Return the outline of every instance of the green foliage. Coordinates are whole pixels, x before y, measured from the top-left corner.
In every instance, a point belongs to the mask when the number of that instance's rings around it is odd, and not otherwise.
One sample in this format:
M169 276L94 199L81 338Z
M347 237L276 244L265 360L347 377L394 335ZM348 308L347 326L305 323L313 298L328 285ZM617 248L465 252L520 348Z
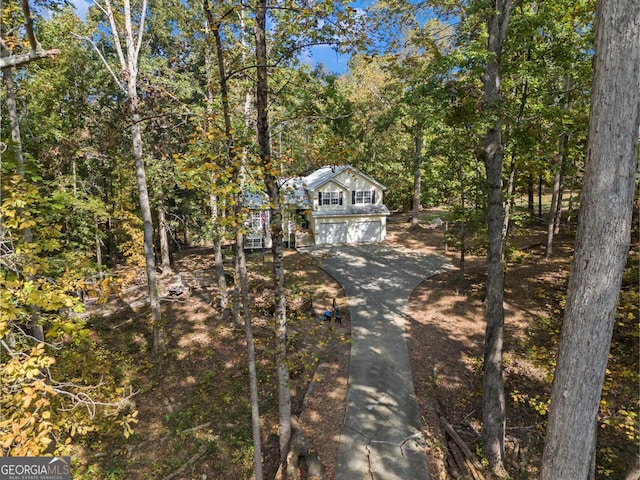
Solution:
M84 307L75 293L88 270L78 246L65 241L60 212L72 207L71 197L58 194L44 195L43 190L21 176L5 173L2 177L2 202L0 206L2 252L0 267L0 346L4 351L0 365L0 400L3 417L0 423L0 447L3 455L37 456L45 453L70 454L76 441L88 432L117 427L126 437L137 420L135 411L121 412L122 400L110 371L102 373L103 380L98 386L92 385L96 377L89 367L100 364L91 362L90 353L97 351L92 343L84 321L78 318ZM39 326L45 333L45 343L34 337ZM3 169L9 169L11 163L4 163ZM78 257L73 261L73 246ZM31 180L42 180L32 175Z
M625 466L621 460L633 458L640 445L637 433L640 429L638 417L637 386L640 379L640 369L638 351L638 299L637 278L634 273L638 268L638 258L634 254L637 243L632 246L617 307L616 322L603 389L598 420L598 474L604 478L617 478L623 475ZM538 319L536 326L530 333L526 346L526 361L531 362L541 383L536 392L519 386L510 392L514 407L528 408L542 417L548 412L548 394L539 393L542 386L550 387L556 362L556 355L566 297L566 278L557 285L537 287L533 296L545 303L546 315ZM543 429L545 420L542 418L539 426Z

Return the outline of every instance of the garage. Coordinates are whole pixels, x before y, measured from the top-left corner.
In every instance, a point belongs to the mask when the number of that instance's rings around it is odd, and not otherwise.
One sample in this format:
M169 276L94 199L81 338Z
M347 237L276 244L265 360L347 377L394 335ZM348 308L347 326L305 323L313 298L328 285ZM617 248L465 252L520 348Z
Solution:
M357 221L353 223L352 240L354 242L376 242L382 240L382 222L379 220L375 221Z
M326 222L319 224L318 235L318 239L317 243L322 244L347 243L347 222Z

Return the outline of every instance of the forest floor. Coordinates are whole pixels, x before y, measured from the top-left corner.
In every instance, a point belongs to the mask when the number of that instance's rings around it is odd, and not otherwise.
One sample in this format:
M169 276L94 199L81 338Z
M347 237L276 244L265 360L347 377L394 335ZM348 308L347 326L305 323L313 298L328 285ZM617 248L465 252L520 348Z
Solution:
M88 436L82 456L84 478L171 479L249 479L252 474L251 431L244 330L223 319L214 301L218 295L212 278L213 258L210 249L192 248L177 254L174 270L189 273L190 283L197 285L183 295L163 302L167 348L163 359L153 362L150 350L151 327L144 307L136 313L128 307L110 315L94 316L90 323L114 361L127 366L122 377L140 392L134 398L139 420L133 435L127 438ZM479 453L478 433L481 429L481 379L484 324L483 296L486 273L485 258L467 253L463 280L459 270L441 274L424 281L411 295L408 312L408 336L415 388L428 447L430 479L472 478L465 461L442 427L442 419L450 423L474 453ZM560 329L557 320L562 308L573 244L571 237L558 236L552 260L544 260L544 226L515 232L508 253L505 287L506 336L505 343L505 376L507 395L507 466L514 479L537 478L553 362L553 349ZM289 286L288 301L291 311L313 298L313 312L302 311L289 321L292 406L309 440L324 462L329 479L333 478L347 391L350 325L345 296L337 282L319 268L310 256L287 250L285 262ZM275 374L274 329L270 315L270 254L254 253L249 256L250 281L260 400L264 478L274 479L278 466L277 416L278 400ZM389 218L387 243L446 256L458 267L460 252L445 245L445 226L435 227L426 222L412 229L404 216ZM619 467L601 471L600 478L619 478L632 461L638 443L611 433L602 448ZM335 301L342 313L342 323L323 322L319 316ZM163 277L164 288L174 280L175 274ZM430 211L426 219L444 213ZM471 237L470 245L480 244Z

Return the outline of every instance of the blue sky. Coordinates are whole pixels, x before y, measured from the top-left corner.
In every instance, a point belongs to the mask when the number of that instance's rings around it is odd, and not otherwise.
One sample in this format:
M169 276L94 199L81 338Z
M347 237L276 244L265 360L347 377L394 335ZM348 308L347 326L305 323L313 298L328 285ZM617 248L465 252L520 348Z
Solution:
M316 46L311 48L309 54L302 59L314 67L320 64L324 65L326 70L335 73L345 73L348 69L347 63L349 59L349 55L339 54L331 47L326 44L321 46ZM87 11L91 3L89 0L70 0L74 6L79 17L86 18Z
M349 69L347 64L350 58L350 55L341 54L337 52L330 46L326 45L312 47L310 50L310 55L303 59L314 67L320 64L324 65L325 69L334 73L344 73Z
M86 0L71 0L71 2L74 6L76 10L78 16L82 19L86 18L87 11L91 3Z

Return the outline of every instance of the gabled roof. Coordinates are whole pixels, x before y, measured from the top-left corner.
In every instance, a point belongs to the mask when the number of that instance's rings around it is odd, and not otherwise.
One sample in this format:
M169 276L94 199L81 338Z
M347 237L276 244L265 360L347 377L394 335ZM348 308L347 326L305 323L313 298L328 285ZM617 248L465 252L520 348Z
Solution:
M374 184L383 190L387 190L385 186L359 170L350 165L334 166L326 165L315 171L303 179L306 185L309 190L315 190L330 181L333 180L341 173L345 170L350 170L365 178L370 182ZM342 185L341 183L336 181L336 183Z
M350 165L343 165L341 166L324 166L305 177L297 177L279 181L283 202L288 205L300 209L309 209L313 207L313 203L314 191L331 181L346 189L344 185L336 179L339 174L348 169L361 176L380 188L385 191L387 187ZM268 208L269 202L268 196L264 193L253 193L245 192L243 195L243 204L252 209L259 209ZM389 212L384 206L381 212L378 206L370 206L368 207L355 207L347 213L351 215L358 214L388 214Z

